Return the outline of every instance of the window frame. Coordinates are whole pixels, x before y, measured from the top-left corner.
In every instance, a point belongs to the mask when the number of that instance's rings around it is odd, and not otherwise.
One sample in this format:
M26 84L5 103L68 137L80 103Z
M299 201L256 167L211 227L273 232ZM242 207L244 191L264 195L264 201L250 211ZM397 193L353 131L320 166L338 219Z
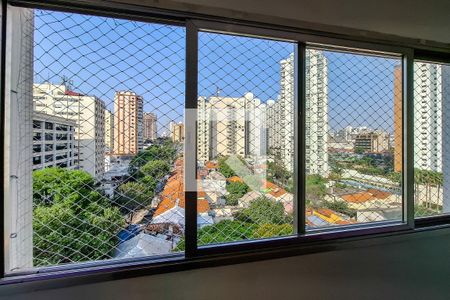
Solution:
M304 139L305 83L304 76L297 76L297 86L302 93L296 95L300 102L296 103L295 146L298 151L294 151L297 182L294 187L298 196L296 208L297 218L297 235L259 240L241 241L218 245L197 246L197 233L196 190L187 188L193 184L191 176L196 172L196 126L187 126L188 122L195 122L195 118L186 113L185 140L185 170L194 170L185 178L186 194L186 213L186 249L184 254L179 254L123 260L96 261L37 269L33 272L5 274L5 238L2 233L2 245L0 253L0 285L16 284L26 282L45 282L45 287L50 287L96 282L199 268L326 251L339 248L346 242L356 242L377 237L394 236L450 227L450 215L433 216L414 219L413 162L413 138L413 64L416 59L445 63L450 63L450 50L410 43L375 39L366 37L341 35L310 30L223 18L122 4L109 7L103 4L90 4L85 1L76 1L70 5L68 1L50 1L46 2L13 0L2 1L1 52L0 63L2 67L0 76L1 102L1 135L5 135L6 60L7 22L9 5L85 14L181 26L186 27L186 99L185 108L197 108L198 46L198 30L291 41L297 44L296 58L304 62L306 47L332 45L328 50L354 48L367 53L381 52L388 53L400 53L402 57L403 91L403 163L402 178L403 200L403 222L382 222L363 224L304 232L305 217L304 210L305 187L297 183L305 181L305 157L306 147ZM0 212L4 219L6 197L2 197ZM5 157L5 142L2 138L0 150ZM305 64L301 62L299 75L305 73ZM4 164L2 160L2 180L5 181ZM1 222L0 228L4 233L5 223ZM1 189L4 196L4 185Z

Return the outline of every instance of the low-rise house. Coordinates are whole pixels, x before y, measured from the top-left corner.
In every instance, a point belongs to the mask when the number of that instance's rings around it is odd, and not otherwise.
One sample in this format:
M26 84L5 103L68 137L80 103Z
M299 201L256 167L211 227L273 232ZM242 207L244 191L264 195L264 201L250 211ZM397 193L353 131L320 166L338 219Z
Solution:
M360 192L349 194L341 195L340 198L348 203L349 207L357 210L378 209L384 208L386 209L398 207L401 203L401 196L387 192L375 189L368 189L368 190Z
M272 199L283 204L286 213L292 213L294 204L293 199L294 201L293 194L289 193L284 189L273 183L266 180L263 180L263 184L262 185L261 190L265 192L265 196L270 199Z
M137 235L126 241L118 245L114 258L133 258L151 256L168 254L172 252L179 240L180 239L170 239L165 235L158 234L156 235L147 234L142 232Z
M238 207L242 208L246 208L250 206L250 202L263 196L263 193L262 193L258 191L250 191L248 192L238 200Z

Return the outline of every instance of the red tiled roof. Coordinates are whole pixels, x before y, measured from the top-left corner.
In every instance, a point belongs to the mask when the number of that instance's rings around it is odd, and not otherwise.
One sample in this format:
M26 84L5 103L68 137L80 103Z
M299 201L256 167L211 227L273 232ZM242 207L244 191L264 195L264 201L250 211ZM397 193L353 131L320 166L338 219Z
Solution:
M176 172L169 178L163 190L160 195L161 201L158 206L154 214L154 218L155 217L171 209L177 205L182 208L185 208L184 183L182 168L177 168ZM204 213L209 211L210 209L208 201L205 199L206 193L199 187L197 203L197 207L198 213ZM182 166L182 160L177 160L178 164Z
M82 96L84 95L73 91L67 90L65 91L65 95L74 96Z
M210 161L208 161L207 163L206 161L205 167L208 169L216 169L218 168L218 164Z
M391 194L391 193L375 189L369 189L366 191L370 193L376 198L381 199L385 199L392 195Z
M263 179L262 188L263 189L270 189L270 190L269 194L277 198L287 193L286 192L284 189L273 183Z
M243 183L244 181L238 176L233 176L229 178L226 180L229 182L238 182Z
M380 199L382 200L388 198L391 194L392 193L382 191L375 189L369 189L366 191L352 194L342 195L341 198L348 202L357 203L361 203L372 200Z
M184 193L180 193L182 194L178 194L178 198L173 197L169 197L163 198L163 199L159 204L153 216L155 217L173 208L177 205L177 198L178 200L178 206L182 208L185 208L185 202ZM209 211L210 209L209 202L205 199L197 199L197 213L205 213Z
M373 199L372 194L367 192L362 192L360 193L356 193L352 194L342 195L341 198L348 202L359 203L365 202Z

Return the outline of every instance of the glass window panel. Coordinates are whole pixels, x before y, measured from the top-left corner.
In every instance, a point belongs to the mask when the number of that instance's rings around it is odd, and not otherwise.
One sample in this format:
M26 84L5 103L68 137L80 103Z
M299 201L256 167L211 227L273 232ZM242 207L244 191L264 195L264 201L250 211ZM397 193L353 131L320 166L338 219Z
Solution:
M437 215L450 212L450 201L443 195L448 193L448 177L447 166L450 162L446 155L450 146L449 132L450 124L446 115L450 108L450 66L440 64L421 62L415 62L414 67L414 168L414 191L415 217L424 217Z
M402 155L402 92L401 59L315 49L307 49L306 56L306 199L306 230L381 221L402 220L402 191L401 187Z
M221 34L199 32L199 82L197 142L198 188L198 245L293 235L294 185L293 171L294 167L294 110L296 77L295 73L296 65L294 57L295 43Z
M176 247L184 235L184 207L182 135L183 136L185 61L185 29L181 27L78 14L17 8L11 11L14 50L23 53L11 73L19 75L17 101L17 108L8 118L14 120L7 143L16 147L9 154L9 167L20 180L11 179L10 187L17 186L18 194L11 194L9 206L19 208L8 215L8 248L7 272L34 268L92 261L172 254L179 251ZM45 151L56 151L42 156L32 156L33 149L37 152L42 150L45 140ZM27 144L33 138L35 146Z

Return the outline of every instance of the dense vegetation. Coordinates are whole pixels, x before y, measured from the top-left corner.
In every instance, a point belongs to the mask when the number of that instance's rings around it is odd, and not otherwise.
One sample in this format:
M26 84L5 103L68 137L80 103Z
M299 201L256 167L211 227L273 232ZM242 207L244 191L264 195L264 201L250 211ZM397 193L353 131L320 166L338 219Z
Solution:
M228 193L226 196L226 204L229 205L233 205L233 206L238 204L238 200L243 196L249 191L249 187L246 183L240 182L231 182L227 184L226 189Z
M117 243L117 233L125 224L118 208L111 206L108 199L95 190L94 179L85 171L60 168L47 168L33 172L33 200L34 204L33 217L33 244L34 266L41 266L111 258Z
M249 239L264 238L278 236L288 235L293 233L292 216L286 215L282 204L263 197L251 201L249 207L235 214L234 220L224 220L210 226L206 226L198 231L198 245L205 245L215 243L221 243ZM177 244L175 251L181 251L185 249L184 239Z
M169 174L176 157L177 152L174 144L169 141L165 141L160 144L153 145L142 151L131 160L129 167L130 178L118 187L114 199L114 203L119 206L123 213L132 214L137 210L150 205L155 194L158 183L162 181L165 176Z

